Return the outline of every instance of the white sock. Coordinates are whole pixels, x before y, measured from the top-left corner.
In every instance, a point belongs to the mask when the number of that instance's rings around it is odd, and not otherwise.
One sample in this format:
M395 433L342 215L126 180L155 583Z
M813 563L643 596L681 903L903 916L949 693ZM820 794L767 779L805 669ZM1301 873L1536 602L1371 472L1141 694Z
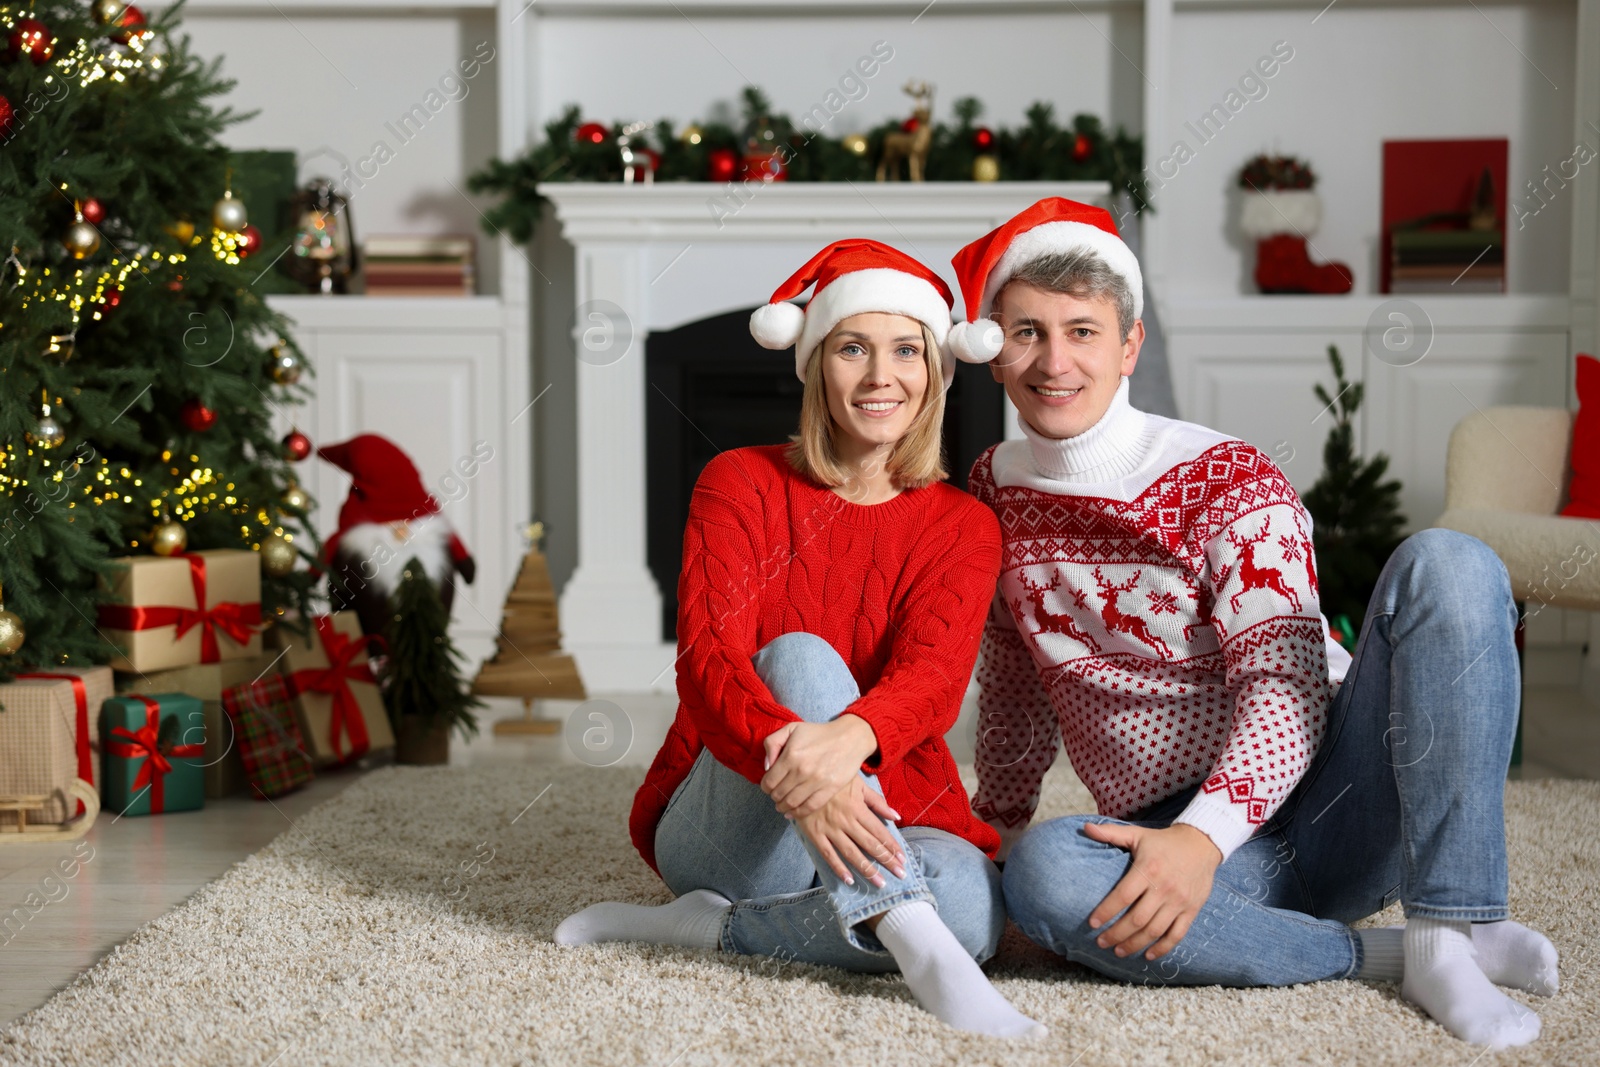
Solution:
M695 890L668 904L654 907L612 902L597 903L563 920L555 930L553 939L557 945L569 946L611 941L634 941L704 949L719 948L722 923L731 905L729 900L710 890Z
M1401 982L1404 976L1404 952L1403 937L1404 925L1372 929L1362 929L1355 931L1363 947L1363 962L1357 977L1368 981Z
M955 1028L1000 1037L1044 1037L1048 1032L1046 1027L1020 1014L991 984L978 965L943 922L931 904L920 900L897 905L886 913L874 933L894 957L905 980L918 1002L929 1012Z
M1405 962L1401 996L1420 1007L1455 1036L1469 1042L1498 1049L1527 1044L1539 1036L1541 1022L1536 1014L1502 994L1491 982L1476 961L1469 922L1413 918L1406 924L1403 936Z
M1507 920L1499 922L1472 924L1471 939L1480 966L1491 982L1541 996L1554 996L1559 986L1557 950L1545 936L1517 922Z

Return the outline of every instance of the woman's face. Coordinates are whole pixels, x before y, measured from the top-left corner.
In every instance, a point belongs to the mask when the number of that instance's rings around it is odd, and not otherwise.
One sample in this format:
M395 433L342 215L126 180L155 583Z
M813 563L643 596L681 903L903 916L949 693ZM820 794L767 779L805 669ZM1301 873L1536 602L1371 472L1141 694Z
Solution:
M822 343L823 381L830 414L840 431L839 445L842 453L854 453L858 456L880 446L895 444L906 434L921 407L929 382L923 327L917 319L889 313L869 312L843 319Z

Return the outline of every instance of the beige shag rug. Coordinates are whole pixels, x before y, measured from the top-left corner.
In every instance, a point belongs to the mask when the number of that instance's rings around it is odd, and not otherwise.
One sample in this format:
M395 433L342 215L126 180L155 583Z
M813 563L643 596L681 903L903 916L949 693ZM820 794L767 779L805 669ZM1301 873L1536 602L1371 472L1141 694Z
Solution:
M1514 915L1550 935L1562 952L1561 993L1553 999L1521 998L1543 1016L1544 1035L1529 1048L1487 1055L1454 1039L1398 997L1397 986L1342 982L1262 990L1130 988L1101 980L1029 944L1012 928L990 971L1006 997L1053 1031L1042 1044L1019 1045L955 1033L919 1009L895 976L867 977L771 960L632 945L562 950L549 940L558 920L601 898L663 903L669 895L627 844L625 818L640 770L498 767L471 769L390 769L372 773L170 913L146 926L49 1002L0 1033L0 1063L128 1065L578 1064L633 1065L755 1064L1051 1064L1574 1064L1600 1064L1600 997L1595 932L1600 902L1600 782L1513 782L1507 790ZM1048 780L1042 815L1088 810L1088 795L1069 772Z

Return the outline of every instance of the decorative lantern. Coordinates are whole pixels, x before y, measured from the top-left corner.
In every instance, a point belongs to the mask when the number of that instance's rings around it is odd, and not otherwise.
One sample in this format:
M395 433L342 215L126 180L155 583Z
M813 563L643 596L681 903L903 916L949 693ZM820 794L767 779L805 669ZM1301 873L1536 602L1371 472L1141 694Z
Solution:
M320 177L314 179L296 194L291 204L292 216L298 219L287 269L292 276L313 291L323 294L347 293L349 277L359 266L349 202L334 186L330 179Z

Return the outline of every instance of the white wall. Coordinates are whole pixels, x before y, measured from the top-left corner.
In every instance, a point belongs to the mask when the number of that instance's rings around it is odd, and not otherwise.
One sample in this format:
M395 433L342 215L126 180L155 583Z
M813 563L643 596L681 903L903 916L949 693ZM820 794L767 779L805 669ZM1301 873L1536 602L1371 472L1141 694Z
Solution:
M1167 299L1201 298L1251 293L1254 255L1236 235L1238 170L1247 158L1266 149L1308 158L1319 177L1325 221L1313 240L1317 253L1352 266L1358 292L1377 292L1382 176L1382 140L1509 137L1511 196L1515 198L1529 178L1572 152L1575 4L1565 3L1430 6L1334 6L1313 23L1316 9L1240 10L1180 9L1175 17L1173 84L1163 93L1170 132L1186 140L1196 154L1156 196L1167 238ZM1571 219L1571 198L1559 198L1519 231L1508 225L1508 288L1514 292L1565 293L1567 286ZM1294 55L1267 84L1268 95L1247 105L1206 145L1184 127L1222 99L1238 78L1279 41L1287 41ZM1147 152L1147 164L1173 153L1174 145Z

